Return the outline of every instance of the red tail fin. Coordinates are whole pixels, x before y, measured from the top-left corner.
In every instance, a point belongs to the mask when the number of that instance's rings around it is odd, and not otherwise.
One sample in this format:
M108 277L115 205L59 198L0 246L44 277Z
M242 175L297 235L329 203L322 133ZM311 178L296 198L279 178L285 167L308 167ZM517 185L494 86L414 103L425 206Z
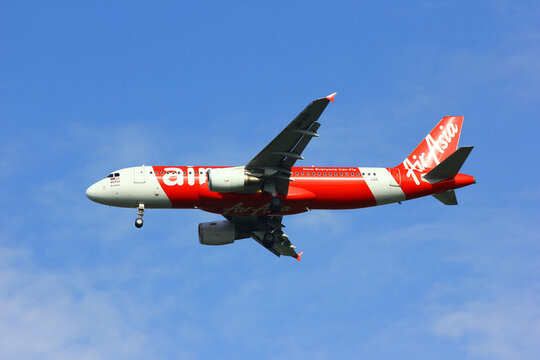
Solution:
M409 169L413 168L416 170L422 171L427 168L433 168L445 159L457 149L463 122L463 116L445 116L434 128L420 143L408 157L403 162L404 168Z
M426 172L426 169L432 169L444 160L450 155L456 151L460 137L463 121L463 116L446 116L439 122L431 132L427 135L407 158L396 167L407 170L407 177L412 176L416 183L419 183L418 177L415 175L415 171L422 173Z

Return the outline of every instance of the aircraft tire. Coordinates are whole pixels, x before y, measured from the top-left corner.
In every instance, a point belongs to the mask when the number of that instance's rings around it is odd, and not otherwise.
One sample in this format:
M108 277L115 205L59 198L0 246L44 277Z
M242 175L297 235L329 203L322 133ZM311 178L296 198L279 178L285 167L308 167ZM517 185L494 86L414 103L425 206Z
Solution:
M137 218L135 221L135 227L137 228L141 228L143 225L143 219L141 218Z
M263 237L263 241L262 239L263 244L266 248L270 249L274 246L276 238L274 234L270 233L266 233Z
M282 202L281 198L277 197L272 197L271 201L270 199L269 211L273 213L277 213L281 212L282 208Z

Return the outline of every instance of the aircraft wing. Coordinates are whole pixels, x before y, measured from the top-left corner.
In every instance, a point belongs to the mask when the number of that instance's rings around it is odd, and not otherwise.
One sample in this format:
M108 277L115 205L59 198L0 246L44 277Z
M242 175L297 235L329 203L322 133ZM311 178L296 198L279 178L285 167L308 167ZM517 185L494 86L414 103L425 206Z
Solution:
M287 235L281 230L284 226L282 223L282 216L225 216L226 219L233 223L244 232L248 234L256 241L276 256L289 256L295 258L300 262L300 256L303 252L297 253L295 247L290 241ZM271 246L267 246L264 241L264 235L271 232L275 237L275 241Z
M276 189L279 193L287 194L290 173L291 168L297 160L304 158L300 156L312 138L318 136L317 131L321 124L316 122L330 101L334 101L335 93L326 97L315 100L311 103L279 134L260 152L250 161L245 166L246 169L256 173L265 177L265 190L274 194Z

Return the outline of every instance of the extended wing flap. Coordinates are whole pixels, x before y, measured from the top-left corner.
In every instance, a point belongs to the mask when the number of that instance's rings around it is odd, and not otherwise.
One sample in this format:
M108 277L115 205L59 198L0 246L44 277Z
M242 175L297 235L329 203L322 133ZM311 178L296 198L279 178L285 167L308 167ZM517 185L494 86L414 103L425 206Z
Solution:
M295 250L295 246L290 241L287 235L283 233L282 229L284 226L282 223L282 216L225 216L229 221L233 223L242 231L247 234L264 247L278 257L281 256L289 256L298 259L299 257ZM264 246L263 239L264 235L270 231L275 237L275 243L270 247Z
M295 246L291 243L286 234L280 231L273 233L276 237L276 241L271 248L264 246L262 239L265 233L261 231L256 231L252 234L252 238L268 250L277 256L289 256L294 258L298 258L299 256L295 250Z
M292 151L294 153L296 153L301 154L307 146L311 140L312 136L308 135L306 135L301 138L294 147ZM283 165L286 169L290 169L294 164L296 160L297 159L291 158L286 158L284 162L283 160ZM308 131L315 133L319 128L321 124L317 122L314 122Z

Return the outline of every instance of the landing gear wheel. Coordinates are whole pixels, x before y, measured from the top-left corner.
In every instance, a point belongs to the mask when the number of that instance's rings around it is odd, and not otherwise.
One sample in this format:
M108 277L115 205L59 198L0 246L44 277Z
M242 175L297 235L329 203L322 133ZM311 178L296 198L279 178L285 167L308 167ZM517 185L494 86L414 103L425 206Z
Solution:
M281 198L274 196L270 201L269 208L270 212L274 213L278 213L281 212L282 208L282 202Z
M139 219L138 217L135 221L135 225L137 228L141 228L143 225L143 219L139 217Z
M274 245L276 238L274 234L270 233L266 233L263 237L262 243L266 248L271 249Z

